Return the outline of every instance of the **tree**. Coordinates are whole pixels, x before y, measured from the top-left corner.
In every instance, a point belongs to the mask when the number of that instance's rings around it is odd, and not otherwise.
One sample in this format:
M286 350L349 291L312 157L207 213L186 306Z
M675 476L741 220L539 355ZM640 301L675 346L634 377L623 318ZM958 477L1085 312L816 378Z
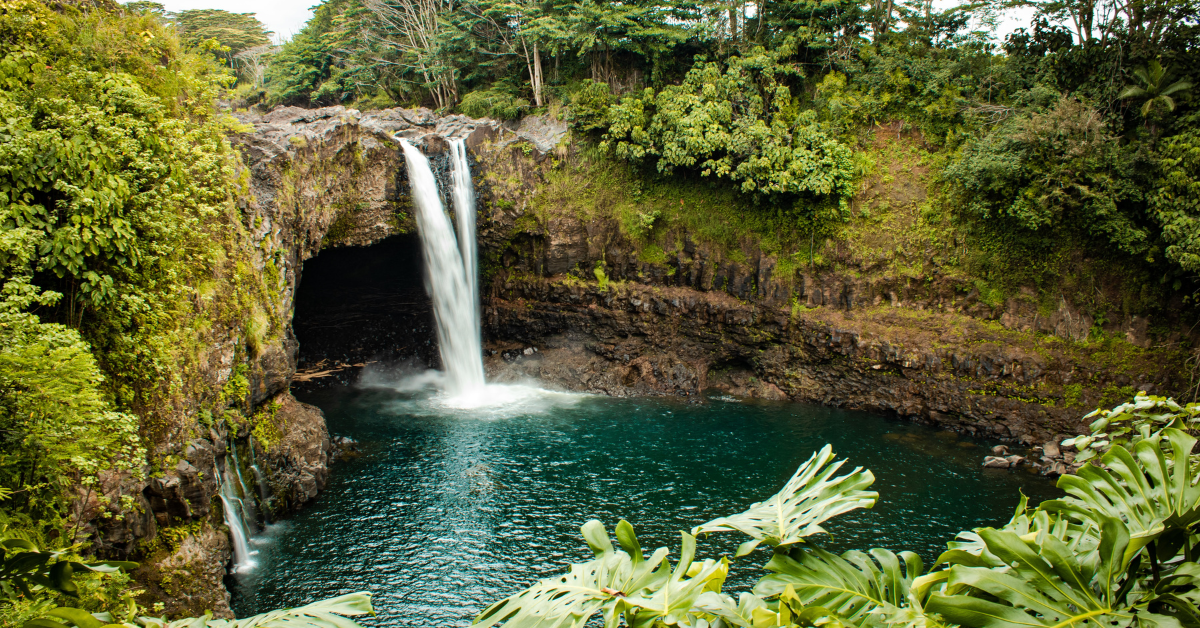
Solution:
M397 62L416 73L423 78L423 87L431 94L438 108L446 108L456 103L459 96L457 70L443 54L441 47L444 22L440 17L452 11L452 4L446 0L366 0L365 5L380 23L379 40L383 46L394 49L399 53Z
M265 81L268 61L275 49L271 46L266 44L247 49L235 55L234 60L241 76L247 80L255 88L261 87Z
M1192 83L1185 79L1180 79L1168 84L1171 74L1169 67L1164 68L1158 60L1152 60L1143 68L1134 69L1133 74L1141 85L1131 85L1125 88L1119 95L1119 99L1138 99L1144 101L1140 110L1143 118L1148 118L1151 112L1159 107L1163 108L1168 112L1173 112L1177 106L1171 95L1187 91L1192 87Z
M654 158L658 171L668 173L679 167L739 183L741 191L776 198L794 198L798 195L833 201L835 205L852 192L851 151L828 133L812 111L800 111L785 81L796 73L793 66L779 63L761 47L741 57L732 57L727 64L712 62L698 64L689 71L681 85L670 85L657 92L648 88L640 94L629 96L609 109L610 127L601 146L612 150L619 157L635 161Z
M256 18L254 13L236 13L215 9L193 9L167 15L175 21L182 40L191 46L198 46L209 40L216 40L223 49L213 51L232 68L238 54L253 48L269 45L271 32Z

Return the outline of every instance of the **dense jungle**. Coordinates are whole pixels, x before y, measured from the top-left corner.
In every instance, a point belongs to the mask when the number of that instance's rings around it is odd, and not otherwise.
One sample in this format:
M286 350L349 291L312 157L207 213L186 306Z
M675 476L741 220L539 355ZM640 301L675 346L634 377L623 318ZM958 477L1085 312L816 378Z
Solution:
M1196 0L866 0L322 0L298 33L275 34L251 12L176 8L146 0L0 0L0 626L101 627L608 626L726 628L1200 628L1200 3Z

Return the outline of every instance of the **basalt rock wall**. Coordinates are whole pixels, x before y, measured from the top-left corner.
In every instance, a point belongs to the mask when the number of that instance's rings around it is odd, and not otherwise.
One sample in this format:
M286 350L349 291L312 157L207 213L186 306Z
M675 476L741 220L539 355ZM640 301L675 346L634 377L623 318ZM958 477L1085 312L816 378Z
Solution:
M485 271L484 323L489 371L496 377L534 377L566 388L615 395L675 395L700 399L708 388L738 395L798 400L880 411L973 434L1033 445L1082 431L1086 412L1100 405L1119 403L1138 390L1176 395L1188 387L1184 367L1189 341L1186 328L1150 338L1148 316L1135 311L1098 322L1062 294L1047 308L1045 296L1027 288L997 304L971 278L910 259L916 270L900 276L878 261L853 257L854 242L831 240L823 244L824 264L797 264L805 250L766 253L749 233L734 246L709 241L685 226L669 224L651 239L632 234L614 211L561 210L537 199L565 169L587 167L573 146L561 144L546 153L523 146L484 146L476 152L481 199L480 238ZM876 180L864 185L855 206L882 195L915 211L925 200L926 173L895 166L886 170L888 185Z

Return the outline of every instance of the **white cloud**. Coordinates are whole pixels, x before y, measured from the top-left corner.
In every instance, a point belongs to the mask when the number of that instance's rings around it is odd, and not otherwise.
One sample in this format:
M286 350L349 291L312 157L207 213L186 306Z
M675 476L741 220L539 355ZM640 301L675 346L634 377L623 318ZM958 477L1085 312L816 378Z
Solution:
M298 32L313 15L311 8L320 0L158 0L171 12L193 9L219 9L237 13L255 13L257 18L265 24L267 29L274 32L274 38L277 42L289 39Z

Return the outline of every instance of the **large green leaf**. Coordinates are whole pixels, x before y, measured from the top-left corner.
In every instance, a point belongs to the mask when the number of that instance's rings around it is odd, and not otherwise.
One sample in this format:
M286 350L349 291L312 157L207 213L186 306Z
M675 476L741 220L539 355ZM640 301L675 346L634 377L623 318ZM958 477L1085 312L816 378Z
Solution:
M1028 500L1023 494L1014 516L1002 529L1015 533L1025 540L1033 540L1041 544L1047 536L1052 536L1065 543L1074 554L1080 555L1094 552L1099 544L1099 526L1089 519L1078 523L1068 517L1055 515L1040 508L1032 511L1027 508ZM939 557L937 564L961 564L972 566L1006 567L1004 561L989 552L986 544L976 531L965 531L958 534L955 541L948 543L949 549Z
M834 456L830 445L826 445L801 466L781 491L765 501L753 504L747 511L736 515L715 519L692 529L692 534L728 531L740 531L754 538L738 547L737 556L745 555L763 542L776 547L784 547L803 542L806 537L827 531L820 525L831 518L854 509L874 507L878 492L862 490L873 484L875 478L870 471L857 466L851 474L830 478L846 461L840 460L832 463Z
M652 626L659 622L669 625L679 624L692 625L697 616L704 609L697 608L698 600L705 592L719 592L728 572L728 560L715 561L710 559L698 563L694 562L695 552L695 537L682 533L681 556L669 579L650 594L651 588L644 589L642 595L628 597L625 603L638 610L629 623L630 627Z
M482 628L501 624L509 628L540 628L582 626L596 613L604 611L606 626L614 626L622 613L629 609L626 598L645 594L650 595L672 577L666 560L667 548L658 548L649 559L644 559L630 524L624 521L618 524L617 537L622 546L622 551L615 550L603 525L593 519L581 528L583 535L596 557L585 563L572 565L566 575L543 580L526 590L497 602L480 613L474 623Z
M850 551L838 556L822 550L805 548L792 551L792 556L782 553L775 553L765 568L773 573L761 579L754 588L754 594L766 597L779 596L791 588L805 607L818 606L826 609L846 624L860 627L884 624L883 611L902 607L910 603L909 593L913 582L923 571L922 560L914 553L902 552L898 555L886 549L871 549L869 554L858 551Z
M1045 502L1040 506L1047 511L1064 513L1078 520L1097 521L1104 518L1116 518L1126 523L1131 535L1128 559L1167 532L1185 532L1200 522L1200 479L1190 465L1188 457L1197 440L1179 429L1167 428L1158 435L1139 441L1132 446L1133 453L1121 446L1115 446L1101 458L1107 468L1091 465L1081 468L1076 476L1063 476L1057 484L1069 494L1066 498ZM1166 440L1170 456L1164 451L1162 439Z
M1103 518L1100 523L1100 543L1095 552L1081 556L1054 535L1041 535L1037 538L1025 538L1010 530L982 529L978 531L989 552L1005 564L1003 568L957 564L950 568L946 591L932 594L924 607L926 611L942 615L946 620L968 628L1010 628L1086 626L1093 628L1118 628L1135 624L1146 626L1180 626L1174 618L1134 608L1118 599L1119 584L1129 568L1126 551L1130 543L1129 529L1117 518Z
M172 621L147 617L138 618L139 626L127 623L111 623L112 619L106 614L89 614L82 610L70 608L58 608L48 612L48 617L26 622L24 628L61 628L65 625L77 628L309 628L360 628L359 624L348 618L372 614L371 594L367 592L358 592L312 603L298 608L277 610L242 619L232 620L214 619L209 615Z
M40 551L36 545L26 540L13 538L0 541L0 589L7 591L11 588L30 598L38 587L49 589L74 597L79 589L74 581L74 575L79 572L88 571L103 573L112 573L122 569L136 569L137 563L117 561L95 562L83 562L69 560L67 551Z

